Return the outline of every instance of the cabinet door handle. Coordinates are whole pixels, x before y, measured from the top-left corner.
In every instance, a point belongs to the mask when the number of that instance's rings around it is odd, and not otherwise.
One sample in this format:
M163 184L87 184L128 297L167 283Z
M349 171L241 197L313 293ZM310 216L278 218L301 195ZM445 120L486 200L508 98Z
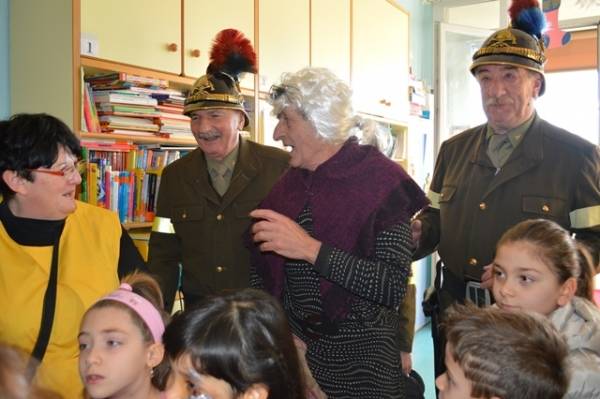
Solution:
M199 58L201 53L199 49L192 49L190 53L192 57L198 58L198 56Z
M178 46L177 43L171 43L167 45L167 50L170 52L176 52L178 50Z

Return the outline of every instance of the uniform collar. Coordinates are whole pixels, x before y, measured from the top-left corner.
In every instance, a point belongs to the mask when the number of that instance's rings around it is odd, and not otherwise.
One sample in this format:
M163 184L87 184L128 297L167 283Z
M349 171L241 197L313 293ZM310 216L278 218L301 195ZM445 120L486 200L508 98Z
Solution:
M514 159L523 158L527 160L526 163L535 162L540 162L543 158L543 132L541 128L542 120L535 111L528 127L521 138L521 144L515 148L503 168L506 168ZM476 144L472 150L470 160L473 163L494 168L487 154L487 141L488 124L478 126L478 138Z
M228 170L233 172L238 158L240 144L238 141L238 145L222 160L217 160L205 157L209 172L213 177L213 173L223 173Z
M535 111L525 122L514 128L505 133L507 136L513 148L516 148L523 139L533 121L535 116ZM489 124L487 124L486 133L486 139L489 144L489 140L495 133Z

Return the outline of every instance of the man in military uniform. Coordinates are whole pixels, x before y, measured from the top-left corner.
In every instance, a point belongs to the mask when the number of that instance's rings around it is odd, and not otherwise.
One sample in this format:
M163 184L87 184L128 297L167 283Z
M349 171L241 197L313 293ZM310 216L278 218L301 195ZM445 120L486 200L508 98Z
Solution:
M462 132L443 143L437 159L429 194L431 205L414 220L412 226L416 249L415 258L420 258L437 249L442 262L438 267L435 286L438 310L432 327L437 375L443 372L443 342L438 338L437 318L452 302L463 302L467 298L480 305L489 303L489 292L478 287L478 283L491 277L491 272L484 273L484 267L492 262L496 243L506 229L525 219L542 218L553 220L576 234L577 239L597 243L600 236L600 159L598 147L541 119L535 111L534 100L545 91L544 67L545 57L541 34L534 35L513 26L493 33L474 55L470 70L480 84L483 107L488 120L486 124Z
M255 143L239 136L239 131L249 123L238 81L240 52L231 57L239 66L211 62L205 75L198 79L185 102L184 113L191 117L191 128L198 145L197 149L166 167L162 174L155 217L149 244L149 270L157 276L165 297L167 309L171 309L179 281L179 263L182 267L182 288L186 306L192 305L207 294L223 289L243 288L249 286L249 253L244 244L243 235L251 221L249 214L269 192L272 186L287 168L289 157L285 151ZM220 33L217 42L225 35L246 41L243 45L250 46L249 42L239 32L229 29ZM250 62L247 70L254 72L254 64Z

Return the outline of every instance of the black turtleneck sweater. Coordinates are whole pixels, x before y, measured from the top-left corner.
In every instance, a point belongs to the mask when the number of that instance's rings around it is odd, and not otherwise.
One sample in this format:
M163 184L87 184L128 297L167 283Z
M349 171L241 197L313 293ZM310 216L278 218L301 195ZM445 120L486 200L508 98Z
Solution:
M65 220L60 220L56 221L24 218L15 216L10 210L6 202L0 203L0 221L11 238L20 245L29 246L50 246L54 244L60 236L65 224ZM136 270L147 271L145 263L127 232L122 227L122 232L120 242L120 251L118 269L118 274L120 278Z

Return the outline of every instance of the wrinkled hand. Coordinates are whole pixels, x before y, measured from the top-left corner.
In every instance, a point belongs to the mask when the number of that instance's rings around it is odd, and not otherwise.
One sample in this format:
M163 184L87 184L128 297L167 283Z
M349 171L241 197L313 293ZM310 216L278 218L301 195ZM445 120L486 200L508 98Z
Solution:
M412 358L411 353L407 352L400 352L402 365L402 372L407 376L409 375L412 369Z
M299 338L297 336L293 335L294 342L304 377L306 388L306 399L327 399L327 395L323 392L312 374L308 366L306 359L306 355L307 347L305 343Z
M411 227L413 246L415 250L419 248L419 245L422 233L422 222L416 219L411 222Z
M484 271L481 277L481 286L482 288L491 290L493 286L494 281L493 276L494 278L493 269L493 264L489 264L483 267Z
M271 251L290 259L295 259L304 260L314 265L322 243L312 237L299 225L289 218L272 210L262 209L256 209L249 214L253 218L258 219L252 227L253 241L259 243L260 250L264 252Z

